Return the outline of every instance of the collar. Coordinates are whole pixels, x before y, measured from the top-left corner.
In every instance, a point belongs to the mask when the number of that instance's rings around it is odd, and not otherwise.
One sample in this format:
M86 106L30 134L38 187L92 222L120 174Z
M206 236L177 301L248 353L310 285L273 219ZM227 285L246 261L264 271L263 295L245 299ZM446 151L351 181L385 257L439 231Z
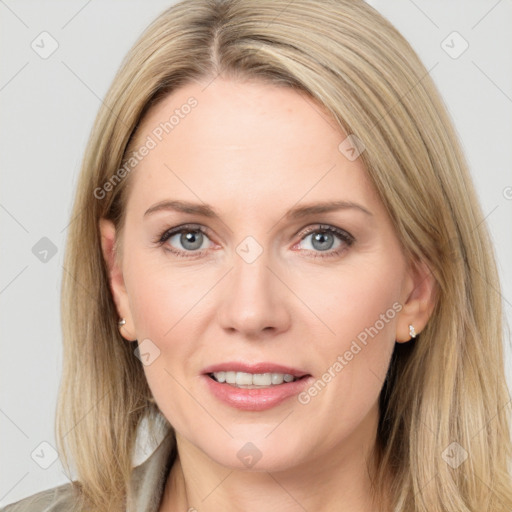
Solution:
M176 444L174 434L171 429L157 447L147 460L133 469L127 503L127 512L158 512L159 507L163 494L166 481L173 463L176 457Z

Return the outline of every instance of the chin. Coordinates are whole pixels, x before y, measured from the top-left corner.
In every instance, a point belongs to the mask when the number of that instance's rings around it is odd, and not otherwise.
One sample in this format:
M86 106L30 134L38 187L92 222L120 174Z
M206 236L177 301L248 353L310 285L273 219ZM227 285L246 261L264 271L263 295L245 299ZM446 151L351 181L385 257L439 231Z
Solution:
M247 436L232 439L223 442L214 447L210 444L204 447L203 451L206 455L217 463L232 470L242 470L254 472L275 472L287 470L301 462L297 458L298 454L302 454L304 450L304 445L299 450L294 442L284 442L278 439L271 440L272 433L266 440L264 436L255 437Z

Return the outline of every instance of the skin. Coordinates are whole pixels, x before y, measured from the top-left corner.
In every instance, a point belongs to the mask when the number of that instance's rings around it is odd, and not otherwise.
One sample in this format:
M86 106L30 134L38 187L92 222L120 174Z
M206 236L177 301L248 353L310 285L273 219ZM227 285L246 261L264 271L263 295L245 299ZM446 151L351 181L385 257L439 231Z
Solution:
M351 511L386 510L385 504L371 505L368 467L375 442L378 417L378 399L395 343L409 341L409 323L420 333L433 309L434 281L425 264L413 265L405 259L392 224L369 178L360 158L350 162L337 148L346 137L325 110L310 98L293 90L259 82L240 82L218 78L209 85L192 83L172 93L147 114L137 133L138 145L192 95L199 103L133 170L119 258L113 250L117 232L110 221L100 221L104 255L109 268L111 289L120 317L127 320L120 333L128 340L151 340L161 353L144 371L159 408L176 430L179 456L168 478L160 510L243 511L280 510ZM374 325L396 303L402 308L307 405L293 397L268 410L259 412L236 410L210 395L201 374L205 366L231 360L267 361L303 369L319 380L364 329ZM195 254L177 234L161 245L154 243L167 229L190 223L206 228L200 255L181 258L168 249ZM221 215L219 219L168 210L143 215L153 205L168 199L210 204ZM355 202L371 213L351 208L294 219L284 217L294 206L336 200ZM350 233L356 240L350 245L334 236L319 247L312 244L320 224L337 227ZM249 264L235 250L248 235L256 239L263 253ZM252 468L246 467L236 454L248 441L254 444L263 456Z

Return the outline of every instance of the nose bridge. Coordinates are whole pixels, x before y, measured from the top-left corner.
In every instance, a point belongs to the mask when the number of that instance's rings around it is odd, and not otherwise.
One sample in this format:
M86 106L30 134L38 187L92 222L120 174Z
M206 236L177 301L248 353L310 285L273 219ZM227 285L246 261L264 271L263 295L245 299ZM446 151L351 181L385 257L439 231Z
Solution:
M219 313L222 325L225 328L253 335L270 328L279 331L286 327L289 319L284 292L285 288L276 277L271 269L273 264L271 251L260 244L252 237L247 237L236 248L236 252L233 256L233 269L229 274L229 285L220 307Z

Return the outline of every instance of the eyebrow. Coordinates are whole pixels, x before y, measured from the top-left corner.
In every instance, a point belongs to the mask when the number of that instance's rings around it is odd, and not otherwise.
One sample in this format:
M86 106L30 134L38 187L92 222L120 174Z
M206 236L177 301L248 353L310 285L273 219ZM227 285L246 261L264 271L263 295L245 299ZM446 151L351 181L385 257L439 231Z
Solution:
M328 201L308 204L290 209L284 216L286 219L296 219L301 218L315 214L320 214L334 211L352 209L365 213L366 215L373 216L371 212L360 204L349 201ZM179 200L164 200L152 206L144 213L144 217L148 216L159 211L174 211L191 214L195 214L209 218L220 218L220 216L212 206L203 203L202 204Z

